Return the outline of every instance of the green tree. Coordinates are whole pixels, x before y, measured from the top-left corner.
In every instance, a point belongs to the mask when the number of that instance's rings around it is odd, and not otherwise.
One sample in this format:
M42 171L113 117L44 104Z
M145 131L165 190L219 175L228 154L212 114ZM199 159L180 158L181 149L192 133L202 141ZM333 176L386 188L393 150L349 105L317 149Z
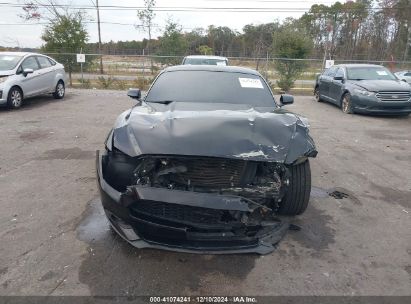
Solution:
M206 45L200 45L197 50L201 55L212 55L213 53L213 49Z
M312 49L312 40L309 38L301 31L297 31L290 27L284 26L279 30L273 33L273 52L279 58L275 60L275 67L279 75L279 80L277 80L277 85L286 92L293 87L295 81L300 75L306 64L303 60L292 60L295 59L302 59L307 58Z
M177 64L181 62L181 58L175 56L184 56L186 52L187 48L187 42L184 37L181 26L172 20L168 20L163 35L160 39L160 45L158 50L157 55L162 56L174 56L172 57L163 57L158 60L164 64Z
M156 15L154 11L155 6L156 4L155 0L144 0L145 9L137 11L137 17L139 18L140 24L135 27L140 28L142 29L148 33L148 40L146 44L147 51L147 55L151 55L151 46L152 34L154 23L154 19ZM150 60L151 64L151 71L153 71L153 63L152 59Z
M82 49L84 53L88 38L88 34L83 22L84 15L80 12L68 13L64 15L60 15L53 20L49 25L47 25L43 33L42 38L45 43L42 47L42 51L46 53L55 53L54 57L65 66L69 73L70 85L72 85L72 72L78 64L74 54L79 53Z

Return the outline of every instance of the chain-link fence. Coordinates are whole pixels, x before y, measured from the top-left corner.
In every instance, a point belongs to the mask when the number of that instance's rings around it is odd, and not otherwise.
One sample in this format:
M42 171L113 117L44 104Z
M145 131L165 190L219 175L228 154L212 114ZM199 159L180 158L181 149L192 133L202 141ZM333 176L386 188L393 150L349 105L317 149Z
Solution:
M74 87L116 89L124 90L130 87L138 87L146 90L159 71L168 66L179 64L183 61L183 56L154 56L132 55L102 55L104 75L100 73L100 55L96 54L86 54L86 62L83 66L83 75L80 71L80 64L76 64L71 67L72 73L72 83ZM245 67L257 70L265 77L275 91L281 90L277 83L280 77L277 67L279 63L295 63L300 71L295 79L292 90L295 92L305 92L312 91L315 81L317 75L322 72L324 63L322 59L296 59L274 58L267 57L262 58L229 57L229 65ZM411 62L389 61L335 60L335 64L350 63L363 63L384 65L394 72L401 70L411 70ZM70 62L77 55L75 54L68 54L51 53L47 55L55 58L64 64L64 61ZM64 58L70 58L71 60L64 60Z

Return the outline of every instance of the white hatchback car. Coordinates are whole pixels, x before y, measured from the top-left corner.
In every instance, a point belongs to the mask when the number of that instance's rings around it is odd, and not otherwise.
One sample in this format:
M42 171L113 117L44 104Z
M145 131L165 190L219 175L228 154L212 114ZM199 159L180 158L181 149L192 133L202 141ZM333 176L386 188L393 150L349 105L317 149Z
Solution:
M64 66L47 56L34 53L12 52L0 52L0 106L4 105L13 108L19 108L23 104L23 99L39 95L51 93L57 99L62 99L65 94L65 82L66 78L65 73Z

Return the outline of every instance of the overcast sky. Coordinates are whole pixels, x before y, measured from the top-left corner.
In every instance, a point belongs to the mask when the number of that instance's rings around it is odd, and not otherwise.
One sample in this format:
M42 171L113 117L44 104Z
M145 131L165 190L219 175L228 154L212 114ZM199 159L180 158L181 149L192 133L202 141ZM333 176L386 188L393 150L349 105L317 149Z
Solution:
M294 0L195 0L156 0L156 8L166 7L227 8L253 8L272 11L256 12L206 12L202 11L186 12L156 12L155 22L158 27L152 37L160 36L167 19L171 18L181 24L185 31L199 27L205 28L209 25L228 26L239 31L247 24L258 24L271 22L277 19L281 21L288 17L298 17L308 10L313 3L330 5L336 1L329 0L308 1ZM38 47L42 45L41 35L44 25L37 25L23 21L17 16L22 13L22 8L11 7L0 3L0 46ZM102 7L101 14L101 23L102 41L135 40L140 40L148 36L143 32L136 30L133 24L138 24L135 10L109 10ZM109 5L135 7L143 6L144 0L100 0L100 6ZM70 3L74 6L90 6L94 0L63 0L55 2L63 4ZM87 24L91 42L96 42L98 38L96 24ZM25 0L6 0L2 3L24 4ZM92 10L87 10L88 15L96 21L96 12ZM122 25L104 24L104 22L122 23L131 25Z

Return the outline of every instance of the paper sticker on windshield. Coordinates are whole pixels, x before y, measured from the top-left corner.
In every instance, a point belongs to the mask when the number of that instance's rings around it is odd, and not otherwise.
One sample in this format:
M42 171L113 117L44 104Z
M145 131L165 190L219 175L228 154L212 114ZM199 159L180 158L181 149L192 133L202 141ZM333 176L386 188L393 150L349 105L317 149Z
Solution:
M261 79L247 78L239 78L239 80L241 87L246 88L258 88L262 89L264 88L262 82L259 80Z
M386 76L389 74L387 72L382 70L383 71L377 71L377 74L380 76Z

